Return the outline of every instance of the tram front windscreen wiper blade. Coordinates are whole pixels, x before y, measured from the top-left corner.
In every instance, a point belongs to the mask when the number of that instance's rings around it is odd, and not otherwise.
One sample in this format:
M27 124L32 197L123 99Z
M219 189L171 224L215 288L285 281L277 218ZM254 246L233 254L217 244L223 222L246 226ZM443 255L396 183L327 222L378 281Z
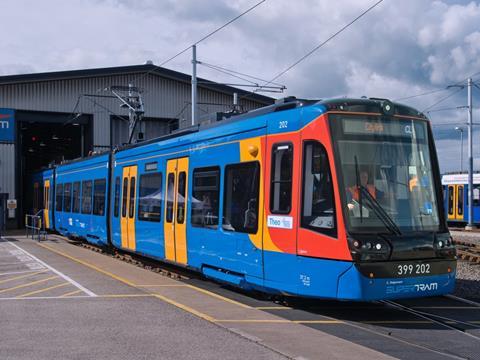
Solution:
M394 221L377 201L364 186L360 185L360 191L365 197L368 201L372 209L376 214L378 218L382 221L387 229L394 234L399 235L403 235L401 231Z

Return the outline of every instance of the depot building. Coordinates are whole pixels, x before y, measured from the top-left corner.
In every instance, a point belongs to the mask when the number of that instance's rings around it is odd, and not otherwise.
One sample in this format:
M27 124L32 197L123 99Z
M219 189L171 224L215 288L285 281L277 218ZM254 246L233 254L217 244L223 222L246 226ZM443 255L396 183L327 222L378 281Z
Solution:
M29 177L32 173L51 164L86 156L91 153L110 150L129 141L129 131L128 110L118 97L129 85L134 87L143 101L144 115L136 130L134 141L151 139L191 125L191 76L147 63L142 65L5 76L0 76L0 215L9 228L21 227L28 206L25 195L30 185ZM213 120L207 114L232 110L234 95L239 97L237 108L246 111L272 104L275 99L257 94L251 94L240 89L198 78L198 117L200 122Z

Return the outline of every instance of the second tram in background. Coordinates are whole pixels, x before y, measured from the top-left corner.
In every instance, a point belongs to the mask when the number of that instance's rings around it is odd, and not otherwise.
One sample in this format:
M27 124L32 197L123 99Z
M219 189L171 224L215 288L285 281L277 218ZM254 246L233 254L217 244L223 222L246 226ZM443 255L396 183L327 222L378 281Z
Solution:
M445 208L447 220L450 225L463 226L468 223L469 219L468 208L468 174L461 173L459 174L447 174L442 176L442 183L444 195ZM480 174L476 172L473 176L473 216L472 223L477 226L480 225Z
M290 98L281 100L274 105L232 117L211 125L189 128L167 136L123 148L117 151L61 164L37 175L33 185L37 207L44 207L46 226L67 236L82 238L91 243L110 246L193 269L208 277L246 289L299 296L363 301L439 295L454 291L456 264L455 249L446 225L441 182L431 128L426 117L414 109L382 99L341 99L310 101Z

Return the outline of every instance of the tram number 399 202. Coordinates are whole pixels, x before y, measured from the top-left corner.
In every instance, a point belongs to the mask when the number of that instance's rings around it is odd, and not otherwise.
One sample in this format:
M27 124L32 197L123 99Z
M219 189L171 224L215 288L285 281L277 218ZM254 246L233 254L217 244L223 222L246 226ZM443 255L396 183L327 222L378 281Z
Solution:
M402 275L421 274L429 274L430 272L430 264L404 264L402 265L398 265L397 268L397 275Z

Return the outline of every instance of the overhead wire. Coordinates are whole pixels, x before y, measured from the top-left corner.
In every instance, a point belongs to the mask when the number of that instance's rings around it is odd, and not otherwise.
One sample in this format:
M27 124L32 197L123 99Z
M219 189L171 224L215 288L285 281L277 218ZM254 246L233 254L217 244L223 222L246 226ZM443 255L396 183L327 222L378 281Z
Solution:
M200 62L199 63L199 64L211 69L225 74L236 78L250 83L258 86L258 83L255 82L247 79L247 78L239 76L240 75L233 74L218 68L212 66L206 63Z
M267 82L267 80L247 74L243 73L233 70L222 67L217 65L206 63L202 61L200 64L202 65L206 65L217 69L223 70L227 72L250 78L256 80L264 82ZM272 84L276 85L280 87L284 87L286 85L274 82L273 82L270 84Z
M193 45L197 45L210 37L226 27L245 15L253 10L268 0L261 0L252 6L230 20L221 26L212 31L195 42L174 55L165 60L158 65L154 68L143 74L140 78L135 80L137 82L141 80L156 70L156 67L161 67L179 56L183 54L190 49Z
M325 40L304 55L289 66L260 87L269 85L270 84L279 78L313 54L340 34L360 19L380 4L385 0L379 0L361 13ZM252 95L260 90L256 89L249 94L240 98L242 99Z
M425 112L430 109L446 100L450 98L456 94L464 89L464 87L462 87L451 93L448 96L444 97L437 101L425 108L426 109L421 110L421 112Z

